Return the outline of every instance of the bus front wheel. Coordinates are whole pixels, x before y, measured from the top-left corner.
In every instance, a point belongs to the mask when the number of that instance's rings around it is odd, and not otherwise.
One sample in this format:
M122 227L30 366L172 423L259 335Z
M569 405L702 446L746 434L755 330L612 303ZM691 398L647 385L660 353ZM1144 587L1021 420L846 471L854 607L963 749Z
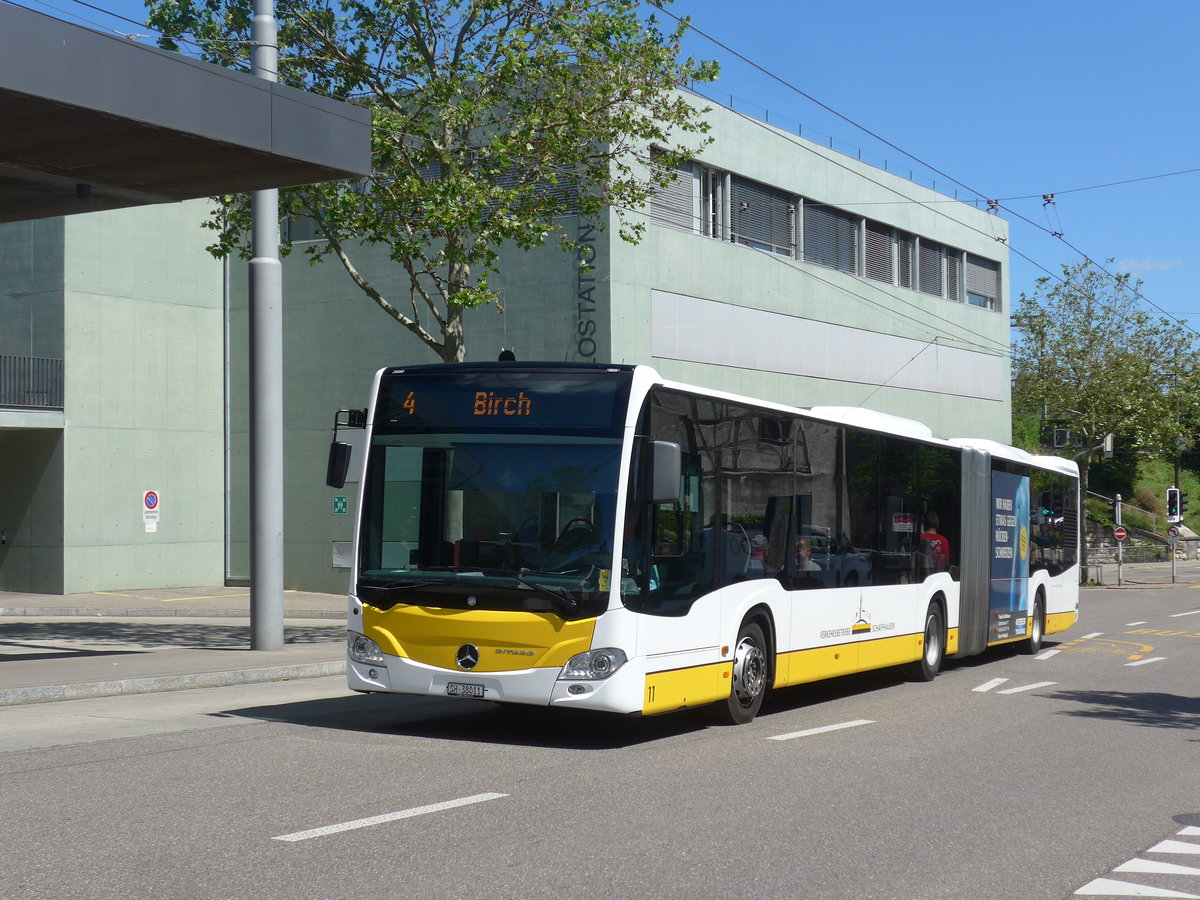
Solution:
M927 610L920 659L904 667L905 674L911 679L917 681L932 681L939 671L943 662L945 650L945 628L941 607L936 603L931 603Z
M1029 631L1029 637L1018 645L1020 652L1027 654L1037 654L1041 648L1045 631L1045 606L1043 596L1039 591L1034 604Z
M766 693L769 669L765 638L761 626L755 622L746 622L741 627L734 650L731 693L720 709L721 719L729 724L744 724L753 720L759 711Z

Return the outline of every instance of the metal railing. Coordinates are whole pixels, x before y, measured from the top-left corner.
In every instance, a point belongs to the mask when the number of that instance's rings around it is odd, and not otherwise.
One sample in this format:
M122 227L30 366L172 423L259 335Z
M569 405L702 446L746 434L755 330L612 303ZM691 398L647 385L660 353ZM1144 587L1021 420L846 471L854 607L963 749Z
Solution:
M20 356L0 355L0 407L63 410L64 396L63 360Z

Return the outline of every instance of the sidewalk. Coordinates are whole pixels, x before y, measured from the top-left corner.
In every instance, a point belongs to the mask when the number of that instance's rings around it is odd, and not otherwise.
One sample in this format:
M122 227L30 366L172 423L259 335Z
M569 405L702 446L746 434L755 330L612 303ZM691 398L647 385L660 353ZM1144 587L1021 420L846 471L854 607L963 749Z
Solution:
M344 673L346 596L288 591L284 593L284 649L277 651L251 651L248 588L199 587L60 595L0 593L0 706L312 677Z

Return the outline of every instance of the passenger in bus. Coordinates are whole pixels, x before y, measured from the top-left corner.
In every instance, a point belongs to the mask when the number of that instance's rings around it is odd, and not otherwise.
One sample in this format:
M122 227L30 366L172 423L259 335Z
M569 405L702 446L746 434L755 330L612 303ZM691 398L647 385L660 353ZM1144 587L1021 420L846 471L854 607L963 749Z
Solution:
M801 538L796 540L796 570L798 573L811 572L818 572L822 570L822 567L812 559L812 540L805 538Z
M924 522L925 528L920 536L923 547L927 550L933 570L942 571L948 568L950 560L950 545L947 537L939 533L940 521L938 514L930 509L925 515Z

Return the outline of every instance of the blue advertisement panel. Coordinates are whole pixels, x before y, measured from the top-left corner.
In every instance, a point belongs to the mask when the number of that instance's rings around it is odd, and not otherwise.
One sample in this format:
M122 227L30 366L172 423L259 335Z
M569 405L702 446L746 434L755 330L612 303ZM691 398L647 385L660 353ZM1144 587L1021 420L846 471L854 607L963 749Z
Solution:
M992 477L992 514L990 614L992 627L989 642L1024 636L1029 607L1028 586L1030 551L1030 481L1028 477L993 470Z

